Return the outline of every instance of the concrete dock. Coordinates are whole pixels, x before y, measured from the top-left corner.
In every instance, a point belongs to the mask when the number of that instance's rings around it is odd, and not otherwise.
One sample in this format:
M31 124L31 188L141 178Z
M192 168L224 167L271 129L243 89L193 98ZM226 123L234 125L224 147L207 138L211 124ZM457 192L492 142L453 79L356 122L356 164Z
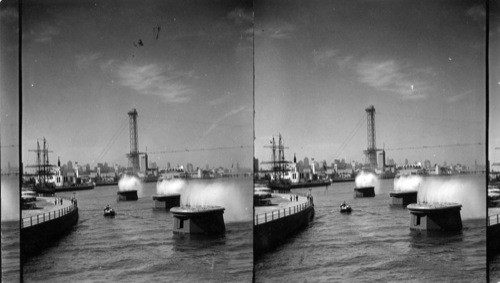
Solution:
M302 210L308 206L308 202L307 197L303 196L298 196L298 201L295 200L295 194L272 194L273 198L272 202L273 206L263 206L255 207L254 225L257 225L271 221L296 213ZM290 196L293 196L293 201L290 201Z
M254 253L259 254L272 249L288 239L292 235L308 225L314 216L314 203L304 196L298 196L298 201L295 194L273 194L272 205L255 207L254 226ZM292 195L292 201L289 199Z
M22 210L22 221L21 226L22 228L27 227L41 223L63 216L68 213L74 209L74 205L71 200L66 198L62 198L62 205L59 201L60 197L37 197L36 208L27 210ZM57 204L55 204L55 199L57 199Z
M488 257L495 255L500 254L500 208L488 208L487 234L487 239L488 239L487 243Z
M21 232L21 250L22 258L25 258L32 254L36 254L65 234L70 231L73 226L78 222L78 208L76 203L67 198L62 198L62 204L59 197L37 197L36 204L36 208L22 211ZM57 205L55 202L57 199Z

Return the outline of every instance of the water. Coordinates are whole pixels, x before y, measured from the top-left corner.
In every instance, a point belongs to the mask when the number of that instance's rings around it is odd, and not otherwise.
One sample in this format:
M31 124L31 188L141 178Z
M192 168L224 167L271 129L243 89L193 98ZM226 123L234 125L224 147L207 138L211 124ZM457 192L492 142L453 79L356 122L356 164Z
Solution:
M500 282L500 254L497 254L490 257L488 262L489 266L489 272L490 282Z
M18 221L1 221L1 264L2 282L19 282L20 278L20 243L19 236L20 238L19 229L20 225Z
M499 253L495 251L490 251L488 252L488 256L489 274L490 282L500 282L500 253ZM500 214L500 208L496 207L494 208L488 208L488 216L492 216L493 217L499 214ZM498 241L498 239L487 239L490 241Z
M316 215L314 220L307 229L297 234L275 250L255 259L255 282L329 282L344 281L348 282L377 281L385 281L405 282L411 281L426 282L486 282L486 231L484 218L463 220L463 229L461 233L449 234L427 234L426 232L410 231L409 226L410 213L405 209L390 206L389 192L393 190L393 180L381 180L378 194L373 198L361 198L353 199L353 191L354 183L337 183L327 187L311 188L314 198ZM485 194L485 176L467 176L462 178L473 181L477 185L471 188L471 194ZM339 205L345 199L354 209L351 214L346 215L339 213ZM306 193L310 189L299 189L294 192Z
M217 237L185 236L172 234L173 218L169 212L153 209L152 195L156 194L156 183L143 184L142 192L138 193L139 201L116 201L118 186L97 187L93 190L77 192L80 219L72 232L38 255L30 258L23 264L24 281L71 282L79 281L122 282L216 282L227 281L252 282L253 260L252 243L253 235L251 213L248 217L250 221L226 223L226 235ZM252 179L248 179L216 181L225 183L236 184L233 188L235 194L248 192L248 206L252 207ZM103 218L103 209L106 204L110 204L118 214L113 218ZM224 216L234 213L226 209ZM211 181L189 181L200 183ZM68 192L67 196L73 195Z

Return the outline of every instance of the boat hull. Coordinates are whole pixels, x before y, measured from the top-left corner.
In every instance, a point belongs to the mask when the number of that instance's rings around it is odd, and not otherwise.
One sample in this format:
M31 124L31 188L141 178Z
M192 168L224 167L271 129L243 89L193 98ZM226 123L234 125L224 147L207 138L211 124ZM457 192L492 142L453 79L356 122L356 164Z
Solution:
M84 184L86 185L69 186L57 187L55 188L55 192L73 191L85 190L89 190L94 189L94 185L92 184Z

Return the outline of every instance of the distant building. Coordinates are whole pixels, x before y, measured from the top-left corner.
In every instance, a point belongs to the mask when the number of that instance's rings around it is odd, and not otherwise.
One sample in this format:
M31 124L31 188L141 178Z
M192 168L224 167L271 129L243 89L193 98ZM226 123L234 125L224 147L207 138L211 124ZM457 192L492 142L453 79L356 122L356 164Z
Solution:
M258 159L254 157L254 162L253 167L254 173L257 173L259 170L259 159Z
M500 163L495 163L491 164L490 168L490 172L500 172Z
M186 168L187 172L191 173L195 171L194 170L193 164L189 163L187 163Z
M385 161L385 151L383 151L385 150L381 151L378 155L377 163L379 168L384 168L386 166Z
M306 157L305 156L303 163L304 168L308 168L309 166L309 159Z
M148 167L148 155L146 154L142 156L141 155L140 164L140 171L144 172L147 171Z
M425 160L424 163L424 168L426 168L427 169L432 167L430 160Z

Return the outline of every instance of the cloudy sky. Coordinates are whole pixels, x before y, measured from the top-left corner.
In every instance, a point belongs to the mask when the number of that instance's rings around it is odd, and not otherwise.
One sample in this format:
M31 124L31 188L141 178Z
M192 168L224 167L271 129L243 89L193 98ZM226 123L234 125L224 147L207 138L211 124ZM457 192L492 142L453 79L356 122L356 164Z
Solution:
M23 161L27 164L34 163L35 155L27 151L36 147L36 140L45 137L52 151L50 163L55 163L58 156L64 164L69 160L81 164L103 162L127 165L126 153L130 151L128 119L127 112L136 107L138 114L139 150L149 152L191 150L187 153L151 154L149 159L164 167L169 162L173 165L185 165L190 162L197 166L230 166L237 163L241 166L252 167L252 147L240 148L252 145L253 127L253 39L251 1L28 1L23 1L22 21L23 107ZM241 147L232 149L193 152L193 150L221 147Z
M429 160L433 163L460 163L473 166L475 161L485 164L485 11L480 1L368 1L255 1L255 145L256 157L262 160L270 160L270 150L265 148L272 135L282 134L288 150L286 158L290 160L295 152L300 160L307 157L330 162L338 158L349 160L364 161L363 149L367 149L366 108L373 104L376 110L376 146L387 150L387 156L400 163L406 158L411 162ZM462 144L462 147L444 147L451 144Z
M18 76L19 70L18 66L19 52L18 44L19 40L19 29L18 27L19 15L16 2L8 0L0 3L0 41L1 45L0 52L0 138L1 150L0 154L2 173L7 172L8 166L19 167L19 85ZM1 175L1 221L19 219L19 202L20 192L18 182L18 176L12 175L11 176Z
M0 91L1 95L0 100L0 121L1 133L0 137L1 149L1 167L3 170L7 168L9 161L12 166L18 166L19 149L18 145L19 129L19 100L18 75L19 71L18 64L18 56L19 52L18 43L19 37L17 4L12 1L5 1L0 6L0 40L2 43L0 50Z
M500 4L496 1L491 1L490 10L490 55L490 63L489 68L490 72L489 81L489 118L490 116L489 125L489 158L491 163L500 163L500 149L494 149L496 148L500 148L500 72Z

